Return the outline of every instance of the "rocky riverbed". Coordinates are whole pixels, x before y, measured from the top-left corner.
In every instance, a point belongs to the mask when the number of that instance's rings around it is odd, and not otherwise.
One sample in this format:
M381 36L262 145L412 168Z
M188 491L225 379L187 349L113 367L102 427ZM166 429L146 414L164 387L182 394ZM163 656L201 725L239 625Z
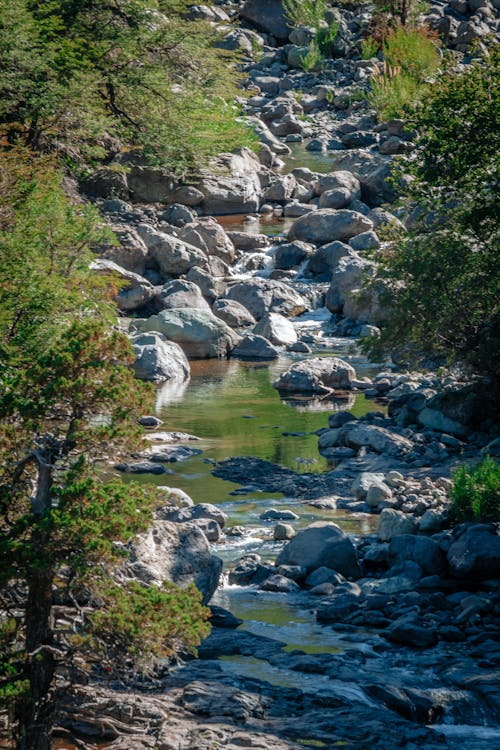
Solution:
M93 199L116 233L120 244L100 247L94 263L95 273L114 271L123 281L117 300L136 353L136 376L165 386L158 393L165 425L156 417L145 418L145 448L109 469L157 483L162 503L152 530L133 545L123 575L150 583L195 581L213 610L213 632L199 648L199 660L160 670L155 680L123 687L99 679L78 687L62 704L58 723L82 738L117 750L242 748L350 747L362 750L500 749L500 531L497 524L450 524L448 494L453 467L484 452L499 455L498 425L483 395L457 372L408 372L392 363L368 369L357 354L338 350L338 337L374 336L388 315L375 288L368 296L360 287L373 273L386 225L406 222L393 205L394 189L388 178L392 155L412 151L412 137L400 119L380 124L362 96L379 62L359 59L360 40L372 17L368 6L352 4L330 9L329 19L339 22L335 56L321 72L303 72L299 63L312 31L287 28L279 0L192 6L193 17L204 18L220 27L223 47L242 51L245 95L240 103L262 142L258 150L223 155L195 180L185 185L131 151L91 176L79 187ZM167 411L175 393L180 400L198 360L223 358L261 367L279 363L273 382L276 397L323 415L311 433L316 453L278 464L274 455L208 455L204 434L192 434L188 421ZM435 0L425 10L427 21L457 55L457 65L466 62L472 47L498 31L498 3ZM211 499L173 487L181 466L194 467L202 482L218 480ZM222 486L227 482L233 496L252 501L252 517L236 514ZM282 435L291 440L303 434L294 422Z

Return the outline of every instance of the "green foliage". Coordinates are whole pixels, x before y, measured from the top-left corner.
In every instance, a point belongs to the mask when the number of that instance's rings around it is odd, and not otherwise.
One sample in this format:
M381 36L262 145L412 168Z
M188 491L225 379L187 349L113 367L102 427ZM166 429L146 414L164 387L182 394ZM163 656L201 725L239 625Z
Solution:
M90 636L88 645L114 672L132 656L136 664L146 669L151 662L151 655L161 658L171 657L176 652L188 650L195 654L195 648L210 631L208 623L209 610L201 604L201 595L193 584L181 590L170 582L164 582L162 588L143 586L136 582L131 582L125 586L109 585L106 589L100 588L100 598L107 606L90 614L87 630Z
M103 158L121 146L140 146L152 160L182 172L188 171L218 152L253 143L253 137L237 119L234 105L236 73L233 68L234 55L215 47L218 37L212 26L203 22L186 21L183 16L189 4L183 0L106 0L100 3L87 0L77 3L66 0L46 0L36 3L25 0L0 0L0 66L2 73L0 84L0 124L10 141L18 137L37 149L55 148L73 162Z
M411 107L419 103L428 87L427 79L436 74L441 63L441 59L435 38L425 29L399 26L388 33L382 44L384 59L384 68L372 77L369 99L371 106L375 108L381 120L400 117Z
M415 21L417 14L423 12L425 5L419 0L375 0L375 5L378 15L387 16L394 25L402 24L404 27L407 23Z
M335 40L338 34L340 26L339 22L333 21L327 26L319 28L316 34L315 39L320 52L325 57L331 57L333 54Z
M368 60L376 57L379 51L380 46L377 40L371 36L362 40L361 45L361 58L364 60Z
M122 558L125 544L151 524L157 495L138 485L106 480L95 466L107 456L115 458L141 440L136 419L151 408L153 389L135 380L131 369L132 353L128 339L113 325L114 315L108 296L110 282L89 273L90 246L104 236L94 212L83 205L71 205L60 188L60 176L49 159L35 159L20 150L0 153L0 178L3 189L0 199L0 261L4 270L0 283L0 696L14 706L14 732L26 736L25 747L33 747L33 731L47 739L36 748L49 748L55 662L64 664L76 651L92 665L100 631L103 635L103 650L108 652L114 626L114 649L122 656L117 668L124 667L127 659L142 660L139 628L150 658L165 657L178 647L193 649L206 631L206 611L192 590L182 591L172 585L153 591L109 586L110 571ZM99 628L73 610L74 627L60 626L52 613L52 593L59 587L65 599L74 602L82 589L100 601ZM181 608L183 630L174 624ZM148 621L152 626L148 635L144 632Z
M303 26L318 27L323 19L328 8L328 4L327 0L283 0L283 6L288 19L292 25L296 27Z
M390 320L378 341L368 342L367 347L375 357L400 345L402 341L411 342L416 353L438 354L449 363L459 362L480 373L488 373L497 384L500 370L500 274L498 190L497 178L500 148L500 95L498 89L500 49L497 45L487 58L472 65L458 74L448 74L431 87L407 125L418 132L414 152L400 159L395 178L405 175L406 190L403 202L412 214L412 229L408 236L394 242L382 257L377 279L385 282L386 302L392 311Z
M488 456L479 463L472 467L460 466L453 475L453 483L450 493L452 514L458 521L477 520L491 520L496 521L500 519L500 464Z
M310 44L306 53L300 57L301 65L304 71L309 72L320 70L322 68L324 59L317 42L314 38Z

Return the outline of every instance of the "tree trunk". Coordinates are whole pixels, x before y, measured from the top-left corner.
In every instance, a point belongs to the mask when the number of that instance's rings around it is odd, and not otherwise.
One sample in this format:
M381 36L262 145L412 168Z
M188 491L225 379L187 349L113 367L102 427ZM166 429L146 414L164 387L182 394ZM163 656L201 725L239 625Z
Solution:
M54 708L52 691L55 668L54 656L50 648L53 644L51 617L54 571L51 565L46 565L46 548L50 532L35 525L32 534L31 542L35 555L31 568L27 573L28 593L25 612L25 643L26 657L24 669L25 677L29 684L26 694L21 697L16 710L16 718L18 723L17 738L17 750L50 750ZM36 494L32 499L33 512L40 520L51 507L52 467L45 455L43 460L39 461L37 488Z

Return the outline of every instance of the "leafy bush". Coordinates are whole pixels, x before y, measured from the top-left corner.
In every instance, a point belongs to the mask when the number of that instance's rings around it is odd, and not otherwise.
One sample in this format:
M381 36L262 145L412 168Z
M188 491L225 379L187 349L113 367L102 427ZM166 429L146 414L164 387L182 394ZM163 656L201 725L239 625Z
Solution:
M327 0L283 0L283 6L287 17L291 24L296 27L303 26L307 26L318 27L320 23L324 18L328 5Z
M453 484L450 494L452 505L452 512L455 518L460 521L471 520L500 520L500 464L488 455L483 461L471 468L464 466L459 467L455 472L453 478Z
M368 98L369 103L377 112L379 119L384 120L399 117L403 114L407 106L418 99L422 91L422 85L410 75L402 72L400 68L393 68L385 64L380 72L374 74L371 79L371 88Z
M497 175L500 149L500 92L498 88L500 69L500 44L485 58L464 69L460 74L450 73L442 76L438 83L430 85L422 101L409 118L408 127L418 133L411 155L399 157L395 175L400 186L405 175L405 195L402 200L403 206L412 216L411 233L395 241L381 256L375 283L383 282L386 289L384 303L391 312L379 339L367 341L366 349L376 358L406 343L411 344L417 356L437 355L449 363L459 363L473 371L489 375L493 387L500 386L500 254L497 249L500 225Z

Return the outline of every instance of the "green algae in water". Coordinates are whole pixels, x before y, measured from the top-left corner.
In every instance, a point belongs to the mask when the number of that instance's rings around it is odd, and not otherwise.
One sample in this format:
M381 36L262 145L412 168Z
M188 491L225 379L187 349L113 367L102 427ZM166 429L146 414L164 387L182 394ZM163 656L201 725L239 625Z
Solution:
M328 747L327 743L324 742L320 740L310 739L304 739L300 738L296 740L298 743L303 745L306 747Z

